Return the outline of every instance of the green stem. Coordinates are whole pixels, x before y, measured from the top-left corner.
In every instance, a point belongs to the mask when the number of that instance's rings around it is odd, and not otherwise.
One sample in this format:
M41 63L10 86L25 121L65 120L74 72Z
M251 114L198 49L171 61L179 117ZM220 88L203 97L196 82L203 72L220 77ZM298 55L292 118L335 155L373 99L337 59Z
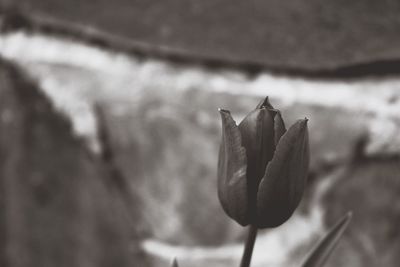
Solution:
M244 250L241 262L240 267L249 267L251 261L253 250L257 235L257 227L253 225L250 225L247 239L244 249Z

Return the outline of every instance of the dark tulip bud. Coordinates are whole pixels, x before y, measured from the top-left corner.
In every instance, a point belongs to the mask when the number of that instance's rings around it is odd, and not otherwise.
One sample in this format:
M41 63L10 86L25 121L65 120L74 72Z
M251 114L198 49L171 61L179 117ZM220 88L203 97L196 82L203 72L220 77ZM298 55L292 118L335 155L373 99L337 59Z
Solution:
M249 113L238 126L232 118L229 111L220 109L223 130L218 167L218 195L223 208L229 216L243 226L250 224L256 225L260 228L271 227L279 225L288 219L298 204L305 187L300 182L304 183L308 168L308 149L307 122L299 122L292 126L285 135L286 129L279 110L274 109L267 98L257 105L256 109Z

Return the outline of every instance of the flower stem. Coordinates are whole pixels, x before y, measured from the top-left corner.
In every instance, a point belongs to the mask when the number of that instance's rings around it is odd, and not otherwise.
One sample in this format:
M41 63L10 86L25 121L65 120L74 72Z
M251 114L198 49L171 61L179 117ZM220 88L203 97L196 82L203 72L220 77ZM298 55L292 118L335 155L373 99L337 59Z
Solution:
M253 225L250 225L248 234L241 262L240 267L249 267L250 265L251 260L254 246L256 240L257 232L257 227Z

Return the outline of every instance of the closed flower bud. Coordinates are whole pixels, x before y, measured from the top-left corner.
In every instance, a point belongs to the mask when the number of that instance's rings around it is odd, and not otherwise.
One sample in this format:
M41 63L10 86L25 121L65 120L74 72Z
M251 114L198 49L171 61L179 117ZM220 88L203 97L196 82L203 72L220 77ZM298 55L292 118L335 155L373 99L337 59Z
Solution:
M218 167L218 195L223 208L229 216L243 226L251 224L260 228L275 227L280 225L290 218L300 201L306 184L309 161L309 153L307 119L299 120L286 131L280 112L272 107L267 98L248 114L238 126L232 118L229 111L220 109L222 121L222 141L220 149Z

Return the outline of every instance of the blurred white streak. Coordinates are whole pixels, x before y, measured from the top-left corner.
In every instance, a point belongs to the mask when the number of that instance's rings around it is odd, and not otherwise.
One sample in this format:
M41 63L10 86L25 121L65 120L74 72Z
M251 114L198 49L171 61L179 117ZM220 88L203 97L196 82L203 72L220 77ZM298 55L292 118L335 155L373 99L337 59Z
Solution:
M125 105L132 105L141 99L141 93L148 88L162 88L166 90L189 90L194 88L240 95L268 96L280 101L282 105L300 104L339 108L353 112L370 116L371 120L365 125L371 140L366 150L370 153L398 153L400 149L400 81L399 77L383 78L367 78L349 81L305 79L274 75L264 72L252 79L247 78L245 74L238 71L213 71L195 64L173 64L167 61L148 59L141 61L134 57L126 54L94 47L78 41L66 38L57 38L41 34L29 34L22 32L17 32L0 35L0 55L16 62L38 80L45 93L49 95L57 107L71 118L76 134L86 137L94 150L98 145L96 139L96 123L91 107L95 101L106 101L110 103L119 103L118 109L123 110ZM63 75L56 74L57 68L62 69Z
M292 253L302 245L307 244L310 240L314 240L316 236L321 237L322 233L327 230L323 223L324 214L321 200L325 193L341 176L343 169L340 169L331 176L321 180L317 187L310 206L310 213L307 215L302 215L297 212L283 225L270 231L260 231L255 244L252 261L252 266L263 266L286 267L297 263L293 261ZM240 262L243 250L243 244L230 244L219 247L193 247L175 246L164 243L157 240L144 240L143 247L146 252L152 255L168 260L173 255L180 259L180 262L185 263L185 261L189 263L195 262L201 266L207 266L210 262L217 261L229 261Z

